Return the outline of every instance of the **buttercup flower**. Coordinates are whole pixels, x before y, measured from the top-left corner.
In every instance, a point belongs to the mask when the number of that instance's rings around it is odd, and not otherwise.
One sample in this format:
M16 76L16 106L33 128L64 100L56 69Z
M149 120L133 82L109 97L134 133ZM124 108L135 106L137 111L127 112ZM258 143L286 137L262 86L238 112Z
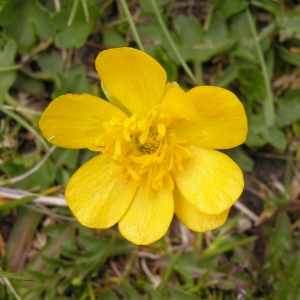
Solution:
M230 208L240 195L244 185L243 175L239 167L226 155L213 149L227 149L239 145L245 141L247 130L247 121L243 106L234 94L220 87L202 86L196 87L185 93L176 83L166 83L166 72L153 58L141 51L130 48L118 48L102 51L96 59L96 68L100 77L103 90L109 102L94 96L86 94L79 95L69 94L58 97L47 108L41 118L39 125L44 136L49 142L60 147L76 149L86 148L100 153L78 169L71 178L66 188L65 197L71 210L82 225L93 228L108 228L118 223L120 233L127 239L136 244L143 245L158 241L167 231L174 214L191 230L202 232L214 229L220 226L226 221Z

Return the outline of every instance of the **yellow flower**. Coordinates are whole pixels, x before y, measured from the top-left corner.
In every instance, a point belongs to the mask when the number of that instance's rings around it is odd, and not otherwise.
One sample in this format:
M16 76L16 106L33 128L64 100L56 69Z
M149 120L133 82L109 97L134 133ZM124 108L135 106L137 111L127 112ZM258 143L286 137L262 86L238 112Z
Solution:
M131 242L142 245L149 244L158 240L167 232L174 213L190 229L201 232L214 229L220 226L226 221L230 208L240 195L244 185L243 175L239 167L226 155L213 149L226 149L234 147L245 141L247 130L247 121L243 106L234 94L227 90L218 87L204 86L195 87L186 93L176 84L166 83L166 72L153 58L143 52L130 48L119 48L102 51L96 59L96 67L102 83L102 88L110 102L88 94L77 95L69 94L58 97L47 108L41 118L39 125L45 138L50 142L60 147L76 149L86 148L100 153L77 170L68 183L65 194L69 207L81 224L93 228L108 228L118 223L120 233Z

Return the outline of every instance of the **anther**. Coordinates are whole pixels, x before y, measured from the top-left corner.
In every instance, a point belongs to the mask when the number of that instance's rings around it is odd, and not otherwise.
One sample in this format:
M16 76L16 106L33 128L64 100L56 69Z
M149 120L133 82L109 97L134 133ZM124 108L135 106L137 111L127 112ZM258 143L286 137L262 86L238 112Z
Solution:
M161 137L164 137L166 133L166 128L164 124L161 123L157 125L157 128L158 132Z
M129 142L130 140L130 136L131 138L128 128L124 127L122 131L123 136L125 140Z
M115 151L117 156L120 156L121 154L121 141L119 140L118 139L115 143Z
M129 118L128 118L124 120L124 127L127 128L129 127L131 123L131 119Z

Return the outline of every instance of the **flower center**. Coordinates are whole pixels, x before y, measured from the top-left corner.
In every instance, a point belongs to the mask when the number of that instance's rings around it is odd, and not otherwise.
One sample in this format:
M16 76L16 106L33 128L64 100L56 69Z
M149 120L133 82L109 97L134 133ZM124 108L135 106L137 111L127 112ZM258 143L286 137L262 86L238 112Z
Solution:
M142 195L147 196L155 190L159 190L166 186L169 190L173 191L174 185L170 172L176 170L183 171L182 160L193 156L191 152L182 145L188 142L187 140L177 139L174 131L168 128L171 122L171 118L168 114L160 113L155 109L144 119L138 119L134 113L130 118L122 119L118 117L113 117L109 122L102 124L106 131L98 137L95 142L95 146L88 147L92 150L100 151L112 160L112 166L111 171L113 172L116 165L119 166L117 173L118 178L119 178L130 187L141 184L142 178L145 177L146 181L146 187Z
M156 139L158 135L157 128L151 126L149 132L146 142L143 144L141 143L139 139L142 135L142 132L137 135L135 139L136 145L141 153L148 154L152 154L156 152L159 147L159 143Z

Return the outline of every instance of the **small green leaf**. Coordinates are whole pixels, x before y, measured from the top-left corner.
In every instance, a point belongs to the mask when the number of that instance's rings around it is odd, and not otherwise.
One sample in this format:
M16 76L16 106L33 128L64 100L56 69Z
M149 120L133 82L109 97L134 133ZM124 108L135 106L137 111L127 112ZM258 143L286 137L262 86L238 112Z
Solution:
M223 1L218 1L219 3L218 8L222 13L226 19L227 19L236 14L244 10L249 5L247 1L245 0L221 0Z
M252 115L248 116L248 130L247 137L245 143L247 146L252 147L260 147L264 146L267 142L263 134L264 132L268 130L263 116L262 114L257 114L259 115Z
M300 29L299 27L300 17L299 13L291 12L284 12L281 10L277 13L277 17L276 19L279 28L279 42L283 42L286 40L293 38L298 38L299 40L300 34Z
M152 56L153 56L155 52L157 47L161 47L163 43L164 37L164 36L159 25L157 21L153 20L155 21L142 23L137 25L137 30L140 37L144 42L145 51Z
M126 46L126 41L124 37L119 33L116 31L112 29L107 29L109 30L104 30L103 35L103 44L108 48L113 48L122 47Z
M86 65L82 64L74 64L63 73L58 73L54 76L55 80L55 89L52 96L55 98L67 93L71 93L80 94L84 93L93 94L93 87L90 82L86 76L87 69Z
M252 171L254 166L254 162L245 152L242 148L243 147L238 147L231 149L222 151L226 154L236 162L244 172L250 172Z
M238 75L239 64L236 61L230 65L219 78L217 73L216 79L214 83L214 85L221 87L225 87L226 86L236 79Z
M70 149L56 148L52 155L52 157L54 164L55 169L58 169L62 167L63 166L65 166L70 169L75 169L78 160L79 150L74 149Z
M266 141L276 148L280 150L284 150L287 146L288 141L286 135L283 131L276 128L272 128L263 134L266 140Z
M153 7L150 2L149 0L140 0L138 1L141 7L142 12L147 13L153 13ZM158 6L161 7L168 3L170 1L168 0L156 0Z
M85 43L88 37L91 32L92 28L90 25L78 24L74 22L71 26L72 27L66 27L66 29L58 33L55 38L55 44L58 48L62 49L71 48L73 47L78 48L82 47Z
M99 299L106 300L119 300L119 296L118 298L115 293L113 291L107 290L105 290L101 292Z
M249 62L256 64L259 62L259 59L256 47L256 42L253 37L245 12L242 12L232 17L230 28L232 36L237 42L232 49L229 50L228 54L232 59L238 57ZM263 52L266 52L270 47L270 36L272 32L276 30L276 26L275 22L271 22L264 28L258 33L259 42Z
M50 17L49 12L40 4L38 0L16 0L12 1L7 1L5 5L0 13L0 24L5 28L4 33L16 40L20 47L26 51L30 51L35 44L38 35L40 38L45 40L50 38L54 36L54 31Z
M265 88L264 79L261 70L256 67L247 67L241 66L238 70L238 78L241 84L240 89L246 98L250 100L261 100L265 98L265 93L266 95Z
M202 27L195 18L192 17L180 16L174 20L174 26L177 35L173 38L180 53L186 61L192 61L205 62L217 54L223 53L230 49L235 44L235 39L230 37L224 17L218 12L213 14L209 29L205 33ZM173 52L164 40L164 46L170 54L172 59L176 62L178 62ZM189 31L185 29L189 27Z
M179 51L185 60L200 60L204 58L201 55L202 49L195 51L196 45L200 46L204 38L204 32L202 27L197 20L193 17L187 17L182 15L175 19L174 20L174 27L178 35L178 39L177 46L179 49ZM190 30L186 30L187 27ZM173 52L169 52L170 54ZM175 59L172 60L176 61Z
M63 71L63 62L61 56L57 51L53 51L49 53L44 52L40 53L37 59L37 63L38 63L43 73L51 75L53 75L57 73L62 73Z
M282 127L288 126L295 122L299 121L300 119L300 89L297 90L298 95L294 97L288 97L288 95L283 98L278 104L278 108L276 112L278 124Z
M270 13L275 15L275 16L279 14L281 10L280 6L276 3L272 1L265 0L261 0L257 1L258 0L255 0L251 1L251 4L255 6L263 9L269 12Z
M242 40L251 36L251 30L248 22L247 21L245 12L238 14L232 18L230 26L233 37L234 37L240 42L244 41Z
M266 143L266 142L265 138L260 135L262 134L257 133L253 127L249 127L246 140L245 143L248 147L256 147L254 148L263 147Z
M93 94L93 88L90 82L86 76L87 69L86 65L82 64L78 64L76 65L74 64L66 71L64 75L67 80L67 85L69 89L70 92L78 94L85 93Z
M13 85L13 87L21 91L28 93L35 94L40 93L44 91L44 85L42 81L30 77L25 74L18 72L18 74L15 82Z
M0 38L0 68L11 67L15 67L16 65L14 61L17 49L17 47L16 43L12 40L4 41L4 40ZM8 90L12 85L15 81L17 76L17 70L12 70L10 71L0 71L0 104L4 101L5 95L8 91ZM1 17L1 12L0 15Z
M82 47L85 43L89 35L93 30L93 26L96 20L101 14L99 8L93 4L89 2L87 5L88 13L90 18L90 22L91 23L87 24L84 11L82 8L76 10L72 24L68 27L68 21L71 11L71 7L67 10L60 10L53 18L53 23L58 32L55 37L55 45L59 48L64 49L73 47L78 48Z

